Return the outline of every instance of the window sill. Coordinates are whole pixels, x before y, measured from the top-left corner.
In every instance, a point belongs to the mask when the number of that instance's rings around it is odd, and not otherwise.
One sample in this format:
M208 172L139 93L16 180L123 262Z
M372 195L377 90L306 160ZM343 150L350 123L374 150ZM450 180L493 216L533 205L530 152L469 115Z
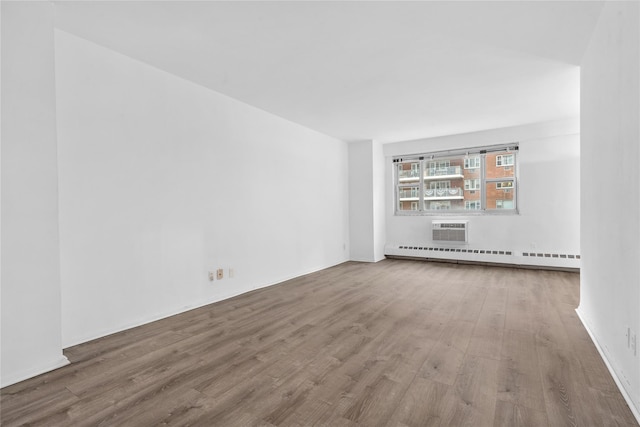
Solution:
M422 216L426 217L443 216L502 216L521 215L517 209L497 209L495 210L478 211L468 210L445 210L432 212L414 211L398 211L394 212L394 216L403 217Z

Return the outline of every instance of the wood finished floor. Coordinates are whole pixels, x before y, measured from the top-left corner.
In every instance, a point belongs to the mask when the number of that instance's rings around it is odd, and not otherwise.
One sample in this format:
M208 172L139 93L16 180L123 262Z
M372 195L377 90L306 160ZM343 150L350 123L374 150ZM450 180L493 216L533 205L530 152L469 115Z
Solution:
M1 390L1 425L90 426L312 426L638 426L574 310L578 304L579 275L572 273L444 264L387 259L377 264L348 263L65 350L71 365Z

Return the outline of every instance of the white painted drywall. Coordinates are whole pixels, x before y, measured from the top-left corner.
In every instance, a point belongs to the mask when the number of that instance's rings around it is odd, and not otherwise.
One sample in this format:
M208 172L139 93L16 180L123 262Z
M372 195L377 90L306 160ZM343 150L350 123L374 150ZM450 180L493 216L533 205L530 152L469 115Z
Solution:
M640 136L639 121L640 79L639 6L638 2L606 2L581 65L581 115L582 159L581 170L582 192L582 243L583 265L581 277L581 300L578 312L620 383L640 420L640 347L635 357L628 347L626 334L628 326L640 337L640 195Z
M385 191L383 170L384 160L381 143L374 141L361 141L349 143L349 206L350 260L365 262L376 262L384 258L384 242L385 238L384 209Z
M372 178L373 174L372 141L360 141L348 143L349 185L349 209L350 259L355 261L374 262L374 230Z
M60 220L63 344L67 346L347 261L349 252L347 143L312 131L62 31L56 31L56 68L59 144ZM225 279L211 282L207 278L207 271L225 267ZM228 268L234 268L236 277L228 278Z
M54 63L53 4L46 2L2 2L2 157L1 161L2 203L1 344L1 385L5 386L68 363L62 353L61 340L57 174Z
M400 245L427 246L432 244L430 233L432 220L461 219L469 221L469 241L466 247L475 249L512 251L514 256L499 258L500 262L519 264L533 264L541 261L521 256L522 252L535 252L579 255L580 237L579 121L573 119L413 141L385 144L387 187L386 193L387 225L387 246L392 247ZM392 173L392 157L394 156L504 143L519 142L518 195L518 215L452 215L400 216L394 214L394 187ZM494 262L497 258L489 256L473 258L480 261ZM580 262L565 260L566 266L575 268Z
M376 141L372 142L372 177L371 181L373 196L373 234L373 255L376 262L385 258L384 249L386 242L386 176L384 172L385 168L385 158L382 144Z

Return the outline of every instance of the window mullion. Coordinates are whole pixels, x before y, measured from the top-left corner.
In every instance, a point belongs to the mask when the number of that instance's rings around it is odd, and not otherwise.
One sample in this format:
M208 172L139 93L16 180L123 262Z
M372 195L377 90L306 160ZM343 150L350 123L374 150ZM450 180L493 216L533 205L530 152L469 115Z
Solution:
M425 204L424 197L424 182L425 164L425 160L420 160L419 165L419 176L418 197L419 201L418 209L423 212L426 210L424 204Z
M481 166L480 180L481 210L486 212L486 154L480 154L480 168Z

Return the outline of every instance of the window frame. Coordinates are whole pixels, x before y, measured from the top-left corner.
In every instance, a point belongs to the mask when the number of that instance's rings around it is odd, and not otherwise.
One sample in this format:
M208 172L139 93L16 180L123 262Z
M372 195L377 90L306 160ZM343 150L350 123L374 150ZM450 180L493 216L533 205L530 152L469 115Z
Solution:
M450 211L451 209L451 203L450 201L436 200L434 201L429 201L429 205L430 205L434 204L443 206L442 208L430 209L429 211L433 212Z
M481 167L481 160L480 156L475 156L471 157L466 157L464 160L464 166L463 164L464 169L477 169ZM471 160L473 160L473 166L471 166Z
M472 178L468 179L464 179L464 190L467 191L474 191L481 190L481 179L479 178ZM467 184L468 183L471 185L467 186ZM470 184L473 183L473 185Z
M501 155L497 155L496 158L496 167L507 167L514 166L515 160L515 156L511 153L509 154ZM505 163L504 160L506 158L510 158L511 162L509 163Z
M430 181L429 184L429 189L450 189L451 187L451 181L449 180L439 180L435 181Z
M479 200L465 200L465 210L472 211L480 210L482 206L481 201ZM477 208L470 208L471 204L475 205L479 205L478 206Z
M510 210L513 208L505 208L503 207L505 202L513 202L513 200L500 199L496 199L496 210ZM498 207L498 202L500 202L500 207Z
M394 215L399 216L404 216L481 215L519 215L520 194L519 187L519 142L514 143L469 148L393 157ZM456 197L455 207L452 201L440 200L428 200L425 191L431 187L427 174L431 166L437 169L446 164L453 168L450 164L459 165L454 167L463 170L471 169L470 176L463 172L462 183L462 199ZM418 179L410 184L418 187L418 210L400 209L399 191L409 182L399 182L398 177L399 172L403 168L397 164L412 163L418 163L419 175ZM506 209L502 208L487 207L487 203L494 198L493 193L486 187L493 184L496 189L513 193L513 208ZM487 171L491 172L494 167L487 167L488 155L504 152L495 156L496 168L504 168L508 171L513 170L513 174L507 177L487 177ZM449 204L449 208L438 208L430 209L433 201L440 205ZM467 202L480 203L480 209L469 209ZM480 167L465 167L477 163L477 159L467 163L466 160L480 158ZM510 158L510 163L497 165L499 156L501 164L506 157ZM480 190L480 196L470 196L466 193L474 194ZM464 185L468 182L474 185L473 189ZM501 187L506 182L510 182L512 186ZM476 180L479 180L479 187L475 187ZM452 181L449 186L454 186Z

